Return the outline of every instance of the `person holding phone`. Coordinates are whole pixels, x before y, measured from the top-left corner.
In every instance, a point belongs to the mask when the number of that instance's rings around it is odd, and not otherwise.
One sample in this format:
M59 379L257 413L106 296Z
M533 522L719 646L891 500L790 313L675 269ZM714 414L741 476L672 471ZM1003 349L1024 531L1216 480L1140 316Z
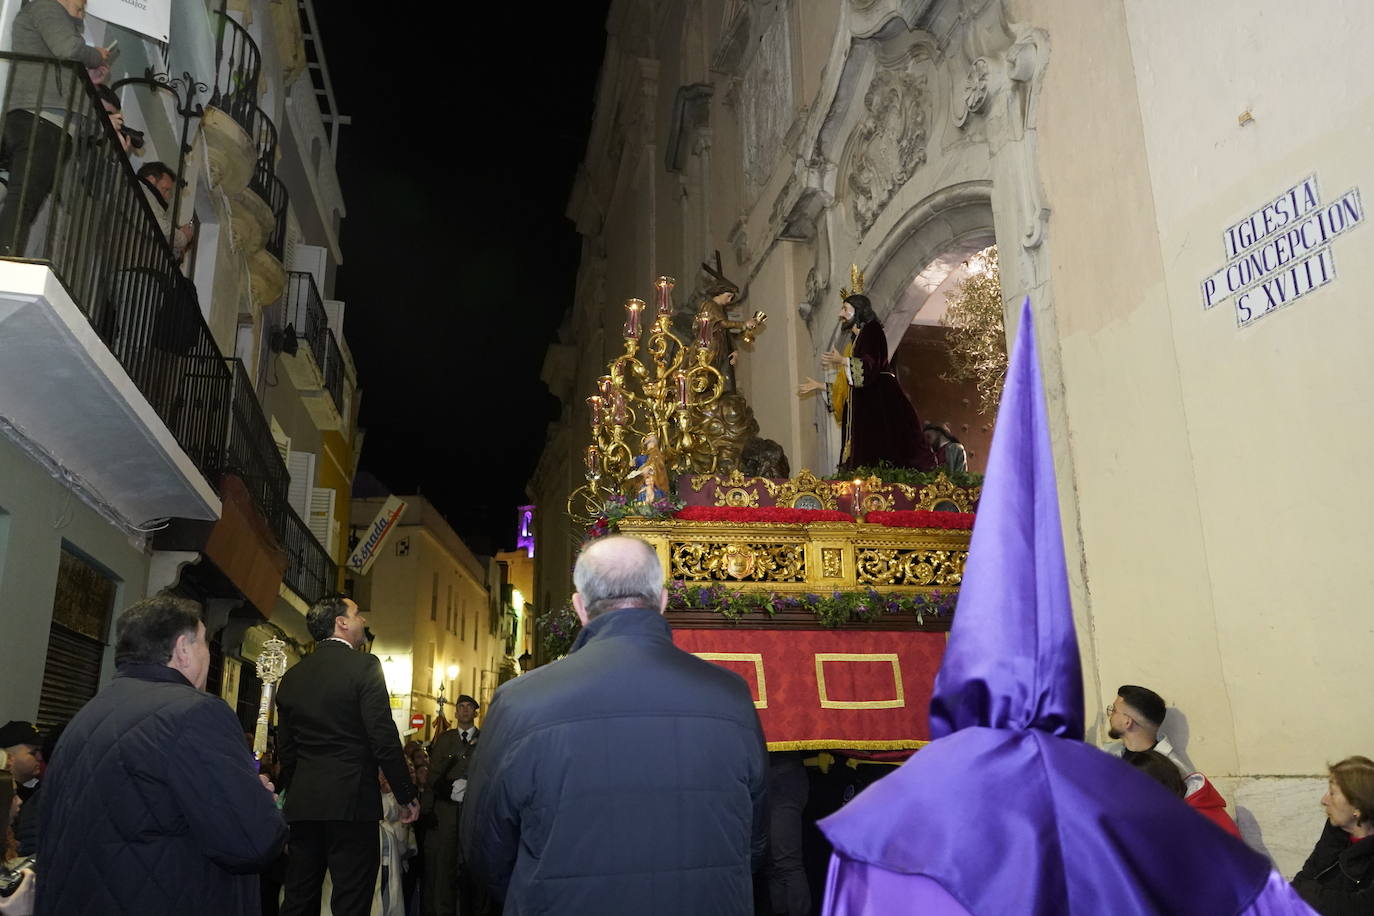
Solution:
M8 109L4 114L3 138L12 162L8 189L0 215L0 256L23 256L29 230L52 186L59 166L70 146L63 128L73 120L68 105L85 107L81 87L72 85L74 70L53 63L15 62L13 66ZM13 23L13 53L77 61L90 70L106 67L112 56L111 49L91 46L84 41L82 22L87 0L33 0L21 8Z

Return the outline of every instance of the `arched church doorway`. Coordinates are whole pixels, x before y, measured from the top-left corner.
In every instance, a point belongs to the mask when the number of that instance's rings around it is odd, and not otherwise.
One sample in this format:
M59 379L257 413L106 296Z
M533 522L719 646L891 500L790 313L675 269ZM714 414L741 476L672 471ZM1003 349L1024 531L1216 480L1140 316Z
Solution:
M925 296L903 332L893 359L899 382L918 411L923 423L941 426L965 447L968 471L981 474L985 468L996 411L989 408L975 380L958 372L953 350L958 344L959 331L947 325L951 303L964 296L970 280L995 272L996 248L990 245L963 255L963 249L952 249L926 267L914 282L937 284ZM1005 354L1005 340L1000 351Z
M983 413L986 403L973 379L957 378L952 353L959 335L946 324L950 303L960 297L961 286L977 272L985 271L995 242L990 201L990 183L973 182L944 189L911 210L888 237L893 240L874 260L866 286L883 321L891 357L898 379L924 424L944 425L965 447L968 472L984 472L995 418L995 406Z

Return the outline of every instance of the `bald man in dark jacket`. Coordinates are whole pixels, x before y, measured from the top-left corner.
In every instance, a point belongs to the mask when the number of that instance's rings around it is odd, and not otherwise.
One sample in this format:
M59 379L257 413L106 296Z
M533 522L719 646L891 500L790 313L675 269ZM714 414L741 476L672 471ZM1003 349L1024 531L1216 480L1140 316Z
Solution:
M586 623L570 656L503 684L494 695L470 772L461 824L462 844L470 866L505 903L504 914L653 914L661 916L753 916L751 871L761 865L766 845L765 787L767 764L763 734L749 688L740 676L676 648L662 611L666 602L661 567L652 548L637 539L618 537L594 541L577 560L575 606Z

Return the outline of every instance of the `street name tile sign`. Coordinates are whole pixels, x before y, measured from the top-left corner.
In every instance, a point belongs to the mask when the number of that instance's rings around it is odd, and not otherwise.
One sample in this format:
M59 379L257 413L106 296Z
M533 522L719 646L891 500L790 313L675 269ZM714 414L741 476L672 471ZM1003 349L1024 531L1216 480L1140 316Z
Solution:
M1364 222L1364 212L1358 188L1352 188L1328 204L1322 204L1316 177L1313 173L1223 231L1227 264L1200 283L1204 310L1232 298L1238 326L1243 327L1333 281L1336 275L1332 241Z

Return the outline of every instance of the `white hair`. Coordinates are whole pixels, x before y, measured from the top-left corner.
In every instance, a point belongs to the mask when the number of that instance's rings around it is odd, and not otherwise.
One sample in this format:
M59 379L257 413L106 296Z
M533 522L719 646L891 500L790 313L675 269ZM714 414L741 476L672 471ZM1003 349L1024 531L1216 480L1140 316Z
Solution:
M617 607L642 606L657 610L664 585L662 565L654 548L641 539L624 536L611 536L594 541L583 549L577 560L574 572L574 585L590 618Z

